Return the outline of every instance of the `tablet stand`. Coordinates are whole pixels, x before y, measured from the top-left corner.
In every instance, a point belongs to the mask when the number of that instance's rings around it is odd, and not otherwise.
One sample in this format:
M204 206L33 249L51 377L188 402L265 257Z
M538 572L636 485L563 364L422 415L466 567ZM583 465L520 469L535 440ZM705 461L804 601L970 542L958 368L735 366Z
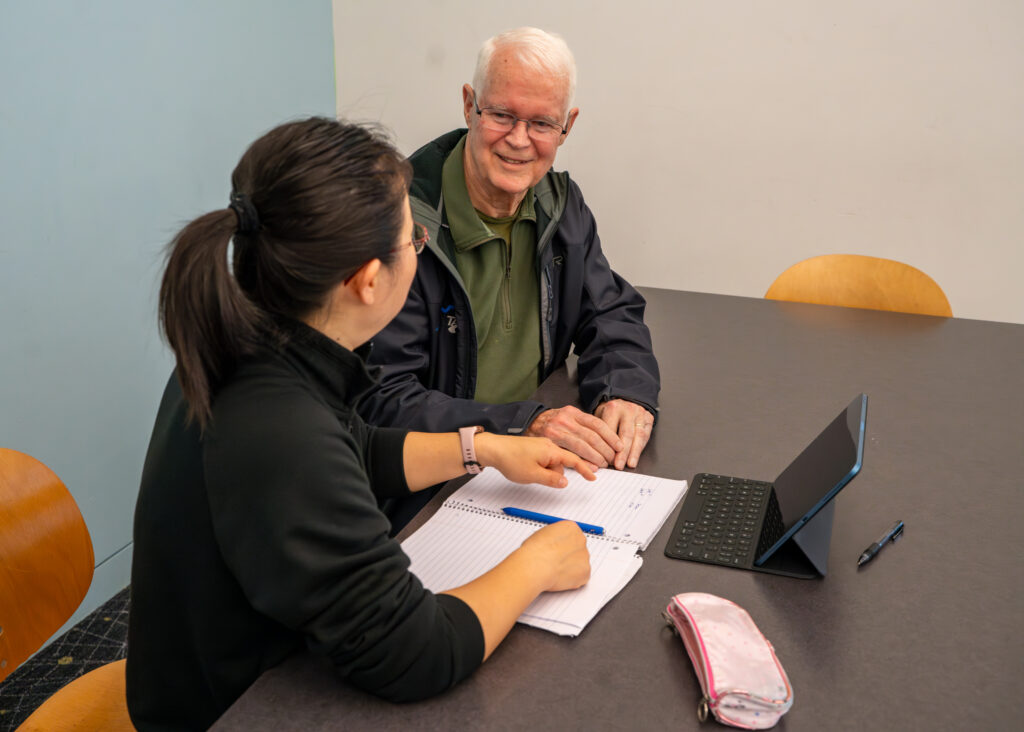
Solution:
M812 578L826 575L834 513L835 500L831 500L798 531L769 556L762 566L755 565L749 568L758 571L800 578Z

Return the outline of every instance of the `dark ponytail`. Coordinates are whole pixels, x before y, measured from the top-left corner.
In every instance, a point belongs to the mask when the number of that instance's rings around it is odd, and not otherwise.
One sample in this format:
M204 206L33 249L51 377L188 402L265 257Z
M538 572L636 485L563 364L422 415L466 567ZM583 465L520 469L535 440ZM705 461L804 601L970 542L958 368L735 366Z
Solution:
M212 397L243 356L281 336L273 328L278 317L300 319L323 306L330 291L374 257L390 265L404 215L401 205L411 178L410 166L379 131L323 117L280 125L253 143L242 157L232 176L231 208L210 212L188 224L169 245L167 264L160 291L159 306L162 329L176 357L177 374L191 416L204 428L210 419Z

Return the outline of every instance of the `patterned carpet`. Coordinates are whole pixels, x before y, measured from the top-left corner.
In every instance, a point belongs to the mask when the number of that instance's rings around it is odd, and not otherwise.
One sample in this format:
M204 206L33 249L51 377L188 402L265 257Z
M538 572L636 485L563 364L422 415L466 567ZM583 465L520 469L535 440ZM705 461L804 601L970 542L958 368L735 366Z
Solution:
M129 603L129 587L125 589L81 621L21 666L0 684L0 732L13 730L53 693L75 678L104 664L125 657Z

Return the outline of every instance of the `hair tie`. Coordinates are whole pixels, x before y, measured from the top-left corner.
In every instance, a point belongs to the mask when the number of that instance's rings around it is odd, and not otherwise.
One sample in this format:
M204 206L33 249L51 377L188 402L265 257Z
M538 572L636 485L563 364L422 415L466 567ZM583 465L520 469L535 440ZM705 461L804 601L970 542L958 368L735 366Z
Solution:
M253 234L258 232L260 228L260 222L257 210L248 195L244 193L232 192L230 199L229 208L235 212L238 219L238 223L237 232L245 234Z

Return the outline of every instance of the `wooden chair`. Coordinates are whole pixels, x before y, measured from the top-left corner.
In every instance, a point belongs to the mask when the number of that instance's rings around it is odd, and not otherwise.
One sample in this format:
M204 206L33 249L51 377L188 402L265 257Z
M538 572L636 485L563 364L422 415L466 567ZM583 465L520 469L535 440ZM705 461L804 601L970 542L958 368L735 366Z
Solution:
M925 273L909 265L893 260L859 255L834 254L813 257L797 263L785 270L774 282L764 296L769 299L952 317L952 312L949 302L940 286Z
M93 577L94 557L90 536L73 496L52 470L31 456L0 447L0 636L0 682L36 651L68 620L85 596ZM125 691L125 662L121 660L96 669L72 681L48 699L18 728L18 732L76 730L133 730L128 715Z

